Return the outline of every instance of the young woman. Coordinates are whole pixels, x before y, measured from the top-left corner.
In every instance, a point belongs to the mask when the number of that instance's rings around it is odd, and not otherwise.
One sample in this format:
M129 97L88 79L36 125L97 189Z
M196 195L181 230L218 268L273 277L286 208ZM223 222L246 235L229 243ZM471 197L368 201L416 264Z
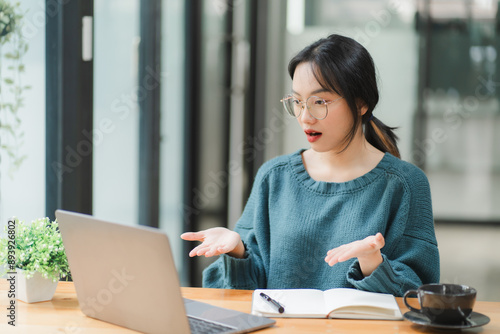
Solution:
M353 39L337 35L331 35L312 44L301 51L290 61L288 69L292 80L292 93L284 97L282 101L287 112L296 118L310 144L310 148L270 160L260 168L255 179L250 197L234 231L223 228L184 233L181 237L186 240L197 240L203 242L190 252L190 256L221 256L202 273L204 287L247 289L266 288L315 288L324 290L329 288L348 287L402 296L406 291L427 283L439 282L439 257L433 222L430 191L427 178L420 169L400 159L393 129L384 124L372 114L379 98L374 63L367 50Z

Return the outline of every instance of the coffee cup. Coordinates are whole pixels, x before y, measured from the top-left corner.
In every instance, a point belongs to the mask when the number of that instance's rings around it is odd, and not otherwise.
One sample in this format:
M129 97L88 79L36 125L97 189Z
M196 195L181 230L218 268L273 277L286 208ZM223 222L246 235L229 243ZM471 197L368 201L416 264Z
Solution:
M467 323L467 319L471 314L476 297L476 289L465 285L453 284L429 284L420 286L417 290L410 290L405 293L403 299L405 304L411 311L423 314L433 323L447 325L455 325ZM417 295L420 306L420 309L413 307L408 303L407 298L413 295Z

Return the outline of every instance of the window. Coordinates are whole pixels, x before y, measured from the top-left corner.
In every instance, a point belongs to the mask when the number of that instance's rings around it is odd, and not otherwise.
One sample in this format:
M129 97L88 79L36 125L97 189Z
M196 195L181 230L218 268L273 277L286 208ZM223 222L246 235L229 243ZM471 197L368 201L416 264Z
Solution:
M100 218L127 224L138 224L138 186L139 122L138 91L139 23L139 0L94 0L95 51L94 56L94 119L93 214Z
M29 48L21 60L25 70L19 74L19 81L15 78L14 85L29 86L31 88L22 90L23 106L18 110L19 126L15 127L15 121L4 107L0 107L1 126L14 125L15 137L12 136L2 128L1 139L1 145L14 145L18 149L17 153L19 157L26 157L17 170L4 148L0 149L1 158L0 163L0 224L3 234L3 227L9 217L15 216L27 222L45 216L45 70L45 7L43 2L32 0L20 1L19 13L24 13L22 35ZM7 66L15 65L5 55L16 51L12 46L12 42L0 46L1 57L0 61L2 82L1 104L12 103L14 98L5 84L4 79L13 77ZM15 140L20 140L17 146Z

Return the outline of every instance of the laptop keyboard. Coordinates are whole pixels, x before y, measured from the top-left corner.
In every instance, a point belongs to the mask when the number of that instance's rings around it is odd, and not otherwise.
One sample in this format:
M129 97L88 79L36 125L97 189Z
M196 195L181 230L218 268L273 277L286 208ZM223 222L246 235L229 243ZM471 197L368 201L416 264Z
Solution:
M234 328L229 327L211 322L200 319L194 317L188 316L190 328L192 334L210 334L229 333L234 332Z

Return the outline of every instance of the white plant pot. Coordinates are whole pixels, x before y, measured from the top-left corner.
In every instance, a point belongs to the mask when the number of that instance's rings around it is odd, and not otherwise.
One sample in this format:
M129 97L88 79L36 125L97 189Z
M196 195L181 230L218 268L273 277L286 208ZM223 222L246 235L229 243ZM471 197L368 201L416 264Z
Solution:
M36 271L32 278L27 279L25 275L25 271L17 268L17 299L27 303L32 303L46 301L50 301L54 294L58 284L57 279L54 283L51 278L46 278L42 276L43 275Z

